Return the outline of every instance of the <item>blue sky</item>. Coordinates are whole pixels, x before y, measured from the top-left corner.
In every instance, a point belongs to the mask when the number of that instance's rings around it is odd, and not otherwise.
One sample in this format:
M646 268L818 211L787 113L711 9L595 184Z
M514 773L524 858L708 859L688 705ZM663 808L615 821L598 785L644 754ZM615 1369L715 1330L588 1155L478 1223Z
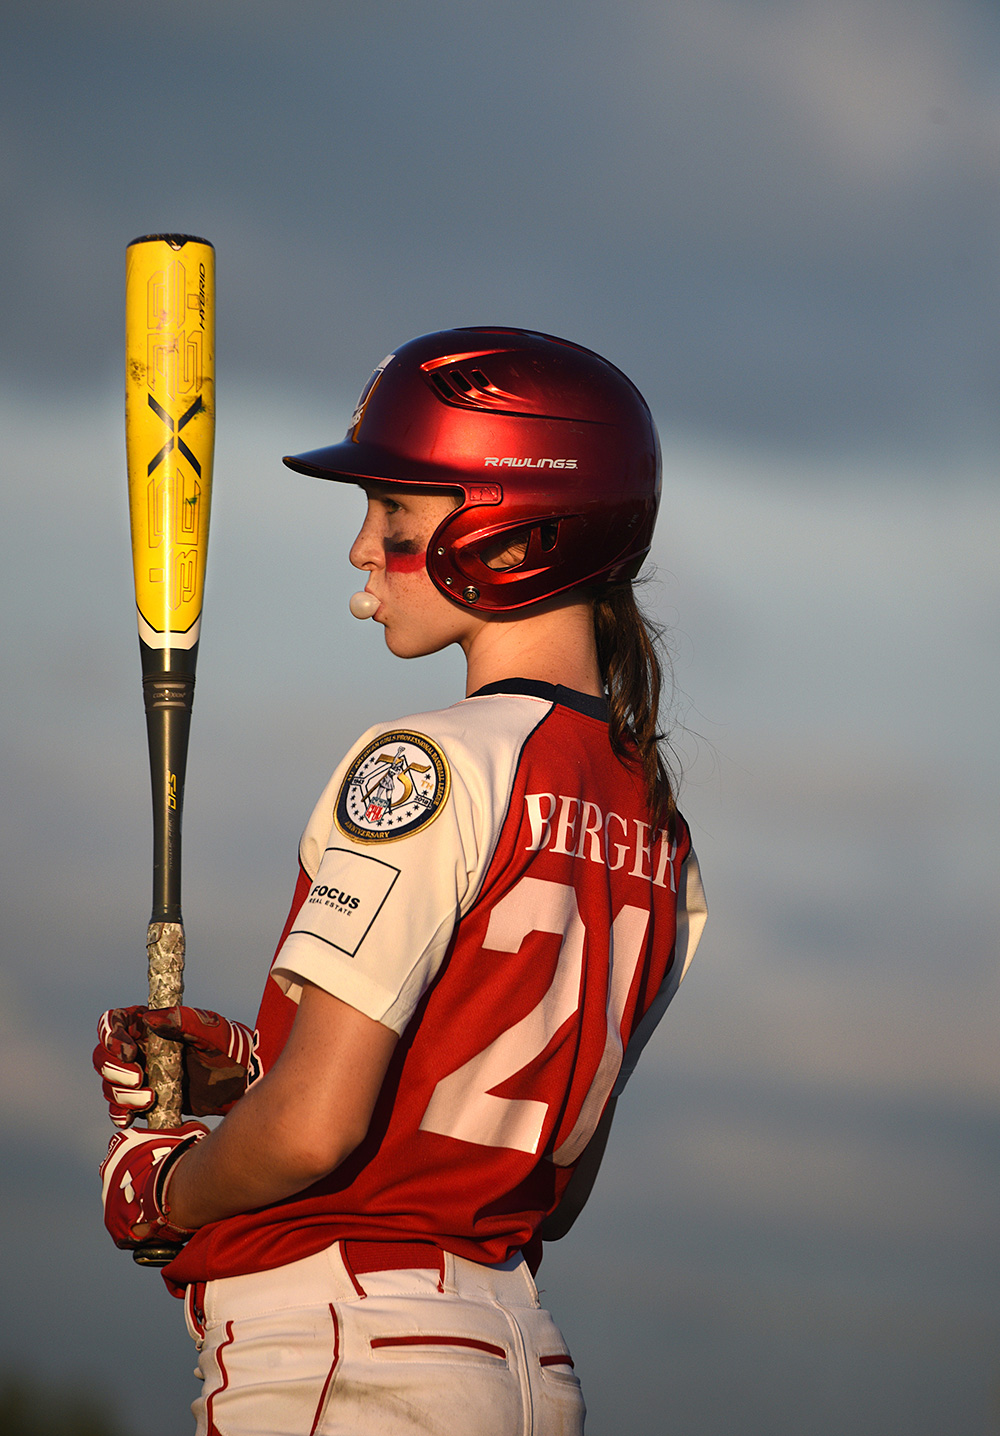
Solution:
M545 329L596 347L633 376L649 397L663 437L666 485L647 603L671 631L684 792L713 910L701 953L626 1097L593 1203L542 1267L546 1297L568 1334L599 1430L792 1433L978 1434L997 1425L997 625L996 338L1000 23L989 5L791 0L500 6L174 3L165 14L110 0L103 7L39 2L11 17L0 116L5 335L0 357L8 678L0 705L5 795L0 1050L5 1305L20 1315L0 1341L0 1364L49 1372L53 1334L67 1376L87 1374L116 1396L135 1436L173 1436L194 1389L177 1306L105 1240L94 1171L108 1130L88 1061L98 1011L140 997L149 887L148 797L126 515L121 397L124 249L135 234L169 228L207 234L219 251L219 432L209 573L184 817L190 998L250 1020L291 891L298 831L342 750L369 722L459 696L462 667L450 653L402 669L346 610L356 495L286 473L279 455L338 439L369 368L403 338L452 323L497 321ZM144 1372L151 1346L160 1351L154 1402Z

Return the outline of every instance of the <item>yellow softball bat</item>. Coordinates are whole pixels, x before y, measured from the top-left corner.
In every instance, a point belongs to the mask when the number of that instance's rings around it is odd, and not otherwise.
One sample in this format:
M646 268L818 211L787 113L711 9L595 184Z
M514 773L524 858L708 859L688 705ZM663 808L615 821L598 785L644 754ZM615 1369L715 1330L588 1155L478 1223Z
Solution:
M151 649L192 649L199 637L208 542L215 433L215 255L211 242L187 234L144 235L128 245L126 284L126 444L133 561L140 638Z

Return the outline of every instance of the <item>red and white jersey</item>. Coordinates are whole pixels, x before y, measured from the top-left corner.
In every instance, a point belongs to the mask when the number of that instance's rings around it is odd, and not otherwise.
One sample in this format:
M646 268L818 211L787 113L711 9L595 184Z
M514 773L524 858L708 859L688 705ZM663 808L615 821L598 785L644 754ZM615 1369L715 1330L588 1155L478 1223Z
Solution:
M546 684L517 680L488 687L451 707L369 730L348 754L321 797L301 840L301 881L263 996L258 1022L259 1072L270 1068L285 1043L305 979L401 1034L367 1136L359 1148L327 1178L274 1206L201 1228L164 1275L178 1284L263 1270L309 1255L339 1239L425 1241L472 1260L495 1265L531 1243L540 1224L555 1208L611 1097L619 1092L685 972L705 924L705 899L686 824L679 818L673 836L649 830L641 775L611 753L604 701Z

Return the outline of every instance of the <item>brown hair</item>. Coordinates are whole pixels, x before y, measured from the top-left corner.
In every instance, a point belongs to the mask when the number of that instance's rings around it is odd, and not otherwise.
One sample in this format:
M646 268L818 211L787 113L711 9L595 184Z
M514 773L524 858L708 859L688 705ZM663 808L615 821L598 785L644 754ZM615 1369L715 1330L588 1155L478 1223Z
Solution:
M667 735L659 730L659 705L663 684L662 629L644 615L637 602L631 582L608 585L596 591L594 599L594 627L600 673L608 695L610 710L610 742L615 755L626 764L638 764L643 776L651 825L672 831L676 812L675 781L665 755Z

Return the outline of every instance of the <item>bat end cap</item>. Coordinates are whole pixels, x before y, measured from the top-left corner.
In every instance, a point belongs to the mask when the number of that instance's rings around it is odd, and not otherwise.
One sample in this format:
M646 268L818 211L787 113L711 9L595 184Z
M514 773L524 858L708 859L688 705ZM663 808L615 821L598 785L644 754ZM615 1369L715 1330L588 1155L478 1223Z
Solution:
M163 1267L170 1263L182 1249L181 1244L162 1241L149 1241L134 1249L132 1255L135 1263L144 1267Z

